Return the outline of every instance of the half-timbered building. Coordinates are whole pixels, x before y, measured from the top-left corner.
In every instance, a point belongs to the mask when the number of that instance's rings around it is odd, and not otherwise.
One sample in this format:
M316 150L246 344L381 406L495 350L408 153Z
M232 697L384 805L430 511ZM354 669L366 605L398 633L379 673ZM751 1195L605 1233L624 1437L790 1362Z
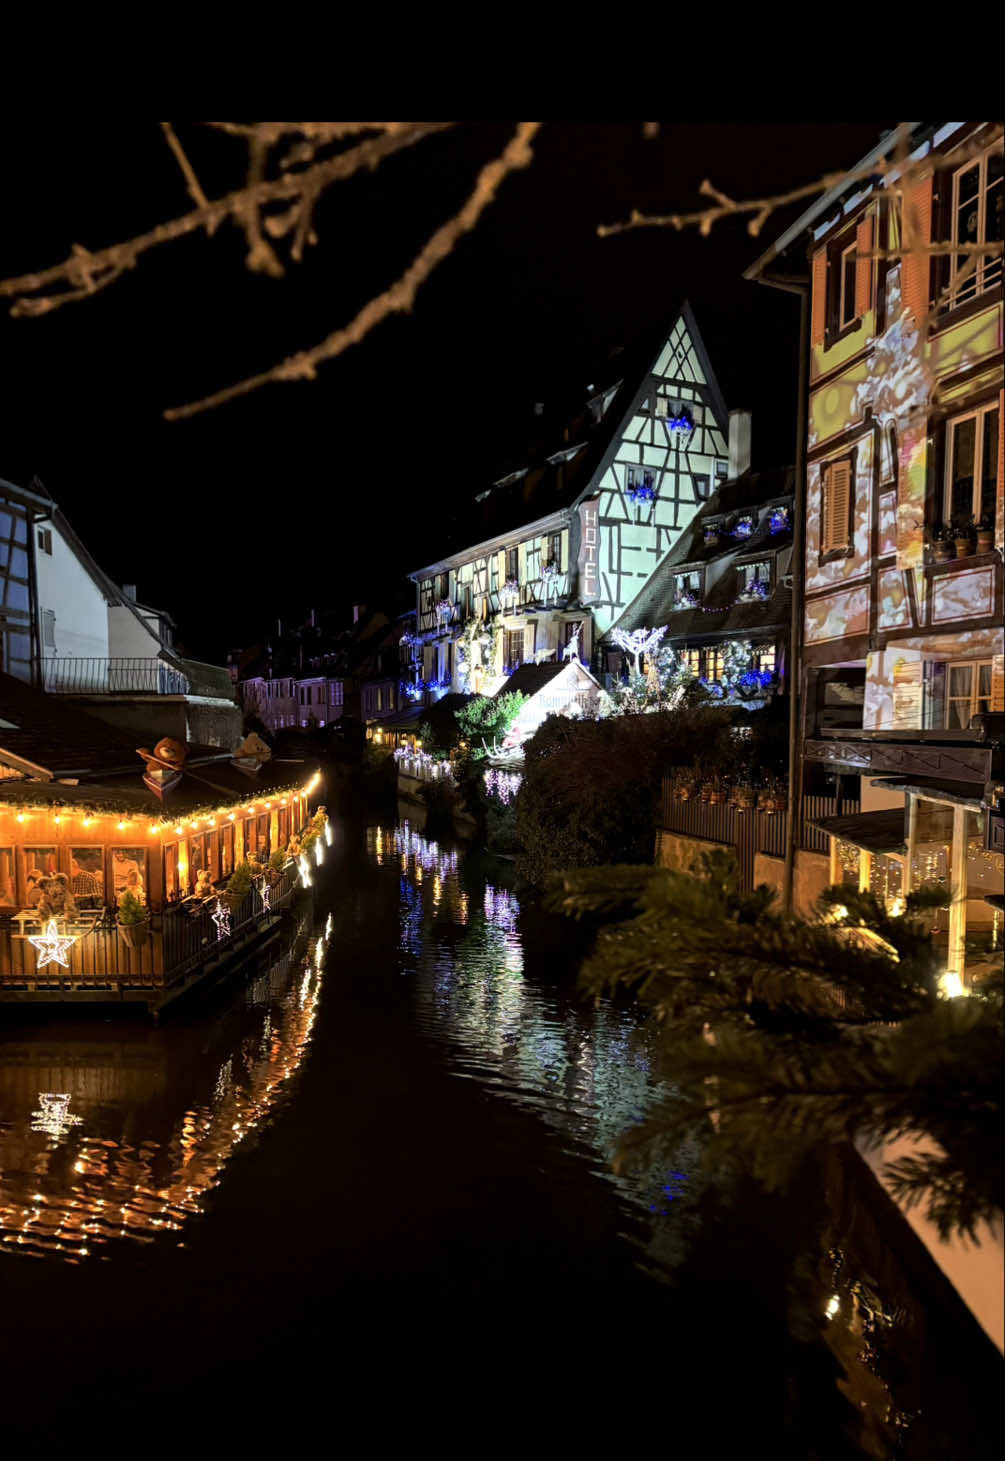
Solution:
M830 835L830 879L849 879L898 908L910 889L933 882L948 887L952 901L941 932L951 983L975 967L999 937L1004 848L1001 842L1001 744L1005 690L1002 627L1005 527L1002 466L1002 127L996 123L911 124L909 173L894 163L895 136L889 134L843 181L825 193L747 273L751 278L785 269L784 258L807 258L810 290L807 465L805 499L802 782L807 789L842 776L861 780L861 814L820 824Z
M450 689L492 694L520 664L563 659L571 647L589 665L597 641L634 599L727 471L726 411L692 311L686 302L670 326L635 352L619 357L607 381L588 386L585 400L556 424L551 442L473 499L457 546L410 575L417 587L417 630L413 645L412 680L430 697Z

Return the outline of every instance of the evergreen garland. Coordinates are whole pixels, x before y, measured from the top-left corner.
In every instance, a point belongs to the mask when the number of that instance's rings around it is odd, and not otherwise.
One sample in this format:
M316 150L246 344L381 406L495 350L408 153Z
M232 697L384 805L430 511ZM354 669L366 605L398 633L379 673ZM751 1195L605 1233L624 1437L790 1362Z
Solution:
M657 1035L659 1073L674 1089L643 1126L625 1134L619 1161L627 1161L637 1146L654 1144L671 1152L682 1139L708 1133L706 1161L744 1164L768 1189L783 1186L807 1154L820 1146L878 1142L909 1132L927 1139L930 1150L888 1165L885 1174L906 1207L921 1203L943 1237L954 1231L973 1236L980 1220L993 1221L1005 1204L1000 1148L1002 985L985 985L970 999L944 1000L937 995L937 963L924 915L947 901L945 890L922 889L908 897L903 915L892 918L872 896L844 886L826 890L816 919L784 918L775 910L770 889L740 895L730 856L706 853L692 874L637 867L586 868L554 879L549 905L568 916L601 919L594 949L581 974L582 984L596 996L628 987L651 1012Z

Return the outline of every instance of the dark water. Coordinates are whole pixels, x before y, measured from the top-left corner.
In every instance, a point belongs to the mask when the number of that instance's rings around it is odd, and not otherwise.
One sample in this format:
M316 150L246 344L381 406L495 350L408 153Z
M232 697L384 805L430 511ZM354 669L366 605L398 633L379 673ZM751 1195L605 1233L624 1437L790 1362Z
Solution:
M504 865L436 845L413 828L338 818L313 900L243 983L167 1024L8 1025L0 1038L1 1436L140 1454L252 1446L255 1454L320 1445L375 1456L406 1446L465 1456L659 1448L687 1456L979 1456L990 1454L991 1406L1001 1361L853 1167L835 1163L810 1177L785 1204L736 1182L703 1178L697 1148L618 1179L609 1166L618 1136L657 1098L644 1034L630 1008L583 1005L574 992L578 932L519 905Z

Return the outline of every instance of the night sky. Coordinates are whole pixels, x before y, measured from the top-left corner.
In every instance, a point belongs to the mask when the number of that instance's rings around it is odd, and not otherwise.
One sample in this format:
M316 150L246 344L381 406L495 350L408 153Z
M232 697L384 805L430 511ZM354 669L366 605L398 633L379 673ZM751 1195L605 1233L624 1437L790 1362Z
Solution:
M709 238L648 228L601 241L595 225L625 218L633 205L648 213L695 209L703 176L737 198L777 191L857 161L894 122L846 124L663 124L656 140L644 140L641 123L551 123L539 134L532 168L510 177L477 229L423 287L413 315L390 320L308 383L276 385L192 421L166 424L159 412L230 383L322 340L402 272L431 231L461 206L480 167L504 146L512 125L478 122L430 139L328 193L315 214L320 243L279 282L246 271L244 235L227 225L211 240L200 234L147 255L135 271L93 298L34 321L0 316L7 385L0 449L0 475L25 486L37 472L98 561L117 582L136 582L140 599L172 612L188 654L211 660L317 608L389 598L403 574L442 552L441 514L521 461L535 403L587 387L615 346L628 345L689 297L728 406L753 409L754 466L782 465L793 457L798 305L797 298L742 281L741 273L791 219L791 211L753 241L741 221L718 224ZM74 241L96 249L188 210L191 201L157 122L84 123L47 134L43 124L23 131L6 159L6 225L0 237L0 272L4 277L61 261ZM244 144L194 124L175 124L210 197L241 184Z

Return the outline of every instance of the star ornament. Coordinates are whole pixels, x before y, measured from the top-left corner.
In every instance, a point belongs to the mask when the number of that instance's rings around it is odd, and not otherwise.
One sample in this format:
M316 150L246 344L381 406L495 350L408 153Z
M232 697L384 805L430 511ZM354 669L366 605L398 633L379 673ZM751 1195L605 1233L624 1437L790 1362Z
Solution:
M229 937L231 932L231 911L218 898L215 910L212 915L212 920L216 926L218 941Z
M50 919L43 935L29 936L29 941L36 949L37 969L42 969L50 963L56 963L68 969L70 963L68 951L76 940L76 936L60 935L55 919Z

